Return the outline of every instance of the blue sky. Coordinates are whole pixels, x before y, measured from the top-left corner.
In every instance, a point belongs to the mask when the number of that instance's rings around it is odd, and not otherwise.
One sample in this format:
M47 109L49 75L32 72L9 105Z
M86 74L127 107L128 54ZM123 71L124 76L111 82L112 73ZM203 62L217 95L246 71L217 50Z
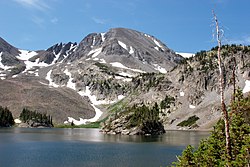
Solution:
M202 50L207 50L216 45L216 43L213 37L212 9L215 9L224 32L224 43L233 43L250 45L250 13L249 8L250 4L250 0L154 0L0 0L0 36L13 45L22 49L33 50L46 49L56 43L63 42L79 42L88 34L94 32L107 32L110 28L121 27L134 29L155 36L169 47L175 51L182 52L196 52Z

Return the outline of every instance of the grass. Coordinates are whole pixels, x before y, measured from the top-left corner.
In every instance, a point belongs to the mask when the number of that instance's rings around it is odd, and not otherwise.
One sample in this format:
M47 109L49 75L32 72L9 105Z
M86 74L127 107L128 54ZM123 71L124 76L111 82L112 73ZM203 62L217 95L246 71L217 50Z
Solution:
M200 118L195 115L188 118L188 119L181 122L176 126L186 127L189 127L195 124L198 119Z
M70 124L64 124L56 125L55 128L100 128L101 126L100 125L101 121L97 121L99 122L93 122L88 124L82 125L75 125L71 126Z
M120 111L126 107L127 106L127 102L123 99L117 102L118 103L112 104L112 105L108 107L108 111L111 113L119 112Z

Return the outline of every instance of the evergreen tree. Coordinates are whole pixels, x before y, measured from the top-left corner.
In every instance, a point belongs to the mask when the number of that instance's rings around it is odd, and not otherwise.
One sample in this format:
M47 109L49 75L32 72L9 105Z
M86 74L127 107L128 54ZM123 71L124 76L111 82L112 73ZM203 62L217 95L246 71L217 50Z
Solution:
M210 137L207 139L201 141L197 150L194 150L193 147L189 146L183 151L182 156L179 156L177 162L173 163L176 166L181 167L185 166L204 167L209 166L207 167L214 166L228 166L239 167L250 166L250 122L248 122L249 118L249 114L250 108L250 94L248 97L244 98L240 90L236 95L235 101L230 105L231 111L230 129L231 139L231 158L229 159L228 157L225 140L226 137L224 120L220 120L215 126Z
M0 127L9 127L13 125L14 125L14 120L12 114L8 108L7 107L3 108L4 107L0 106Z

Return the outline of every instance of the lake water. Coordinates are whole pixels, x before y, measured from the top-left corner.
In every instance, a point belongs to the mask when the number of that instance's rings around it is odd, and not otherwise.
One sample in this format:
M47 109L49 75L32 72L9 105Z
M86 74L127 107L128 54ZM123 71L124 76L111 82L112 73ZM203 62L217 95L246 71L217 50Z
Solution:
M208 137L209 133L207 132L179 131L167 131L166 134L159 136L134 136L112 135L107 135L100 133L98 129L58 129L56 128L48 129L14 128L0 128L0 167L144 167L165 166L176 160L176 155L181 154L182 150L189 144L196 146L202 138Z

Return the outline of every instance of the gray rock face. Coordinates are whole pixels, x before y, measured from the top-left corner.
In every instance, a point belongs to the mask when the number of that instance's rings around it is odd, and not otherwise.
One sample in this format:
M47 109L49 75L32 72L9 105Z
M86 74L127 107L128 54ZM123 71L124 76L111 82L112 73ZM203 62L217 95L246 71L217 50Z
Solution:
M6 52L12 55L16 55L15 56L19 54L20 53L19 50L8 43L3 39L0 37L0 52Z
M164 45L164 44L154 37L134 30L122 28L115 28L110 30L106 33L94 33L90 34L83 39L79 44L75 52L68 56L65 60L65 62L70 61L70 62L75 61L81 59L90 59L97 51L98 48L100 51L95 57L102 59L109 63L112 62L119 62L130 68L146 70L144 71L149 72L156 72L154 65L156 64L159 65L167 70L169 70L176 66L183 58L175 53Z
M19 50L8 43L3 39L0 36L0 53L2 53L1 58L1 63L5 66L14 66L22 64L22 61L21 61L15 57L20 53Z
M2 58L1 63L6 66L14 66L20 64L21 64L21 61L19 59L18 60L16 56L7 52L3 52L1 58Z

